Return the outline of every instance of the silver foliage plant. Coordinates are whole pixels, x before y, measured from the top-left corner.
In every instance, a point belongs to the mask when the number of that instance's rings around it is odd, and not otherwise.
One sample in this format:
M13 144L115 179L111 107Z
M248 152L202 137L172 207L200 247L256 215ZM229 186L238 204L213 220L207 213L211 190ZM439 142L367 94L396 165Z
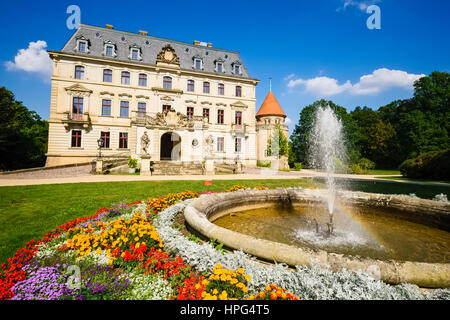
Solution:
M237 250L223 254L217 250L209 243L199 244L189 240L171 226L175 217L184 212L184 208L194 200L190 199L176 204L161 212L155 222L156 229L165 246L166 250L183 258L184 261L200 272L210 272L216 264L221 264L226 268L235 270L240 267L244 268L246 274L250 274L251 278L248 288L250 294L255 294L261 290L268 284L273 283L288 290L303 299L329 300L333 299L360 300L441 299L450 300L450 289L439 289L431 291L422 290L418 286L410 284L403 284L394 286L375 279L362 272L347 271L333 272L317 266L310 268L298 265L294 270L283 264L264 264L258 261L253 257L241 251Z

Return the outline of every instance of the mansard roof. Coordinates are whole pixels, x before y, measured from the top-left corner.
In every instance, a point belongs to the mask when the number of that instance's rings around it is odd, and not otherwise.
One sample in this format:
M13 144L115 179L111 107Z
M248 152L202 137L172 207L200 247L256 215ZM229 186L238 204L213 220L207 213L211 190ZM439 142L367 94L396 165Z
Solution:
M163 48L169 45L173 48L179 60L181 70L194 70L193 58L197 56L202 58L203 64L203 69L194 71L216 74L219 74L216 70L215 61L224 60L224 72L219 75L222 75L243 78L252 80L239 55L240 52L215 48L200 44L193 44L140 34L127 32L113 29L80 24L79 27L62 49L60 52L83 56L89 56L117 61L139 63L150 65L156 65L157 56ZM77 42L81 38L89 40L89 49L87 53L81 53L76 50ZM114 44L116 48L116 57L108 57L104 56L104 43ZM140 47L142 60L138 61L130 60L130 46ZM238 61L242 66L240 75L235 74L232 65Z

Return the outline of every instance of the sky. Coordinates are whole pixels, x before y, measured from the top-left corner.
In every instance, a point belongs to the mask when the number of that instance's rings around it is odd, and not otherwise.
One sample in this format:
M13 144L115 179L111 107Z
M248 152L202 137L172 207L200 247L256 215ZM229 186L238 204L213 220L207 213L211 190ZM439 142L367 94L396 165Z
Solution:
M214 47L238 51L251 77L261 80L256 88L257 112L269 90L269 78L272 78L272 90L287 115L290 132L298 122L301 109L322 97L346 108L349 112L358 106L366 106L375 110L395 100L412 98L414 81L434 71L450 72L450 0L359 0L233 1L152 1L133 2L115 1L63 1L17 1L3 1L0 5L0 35L2 39L0 54L0 84L13 92L18 100L45 119L49 119L51 65L46 50L61 50L74 31L67 27L69 5L77 5L81 11L81 23L99 26L111 24L118 30L133 32L144 29L151 35L191 43L195 40L213 43Z

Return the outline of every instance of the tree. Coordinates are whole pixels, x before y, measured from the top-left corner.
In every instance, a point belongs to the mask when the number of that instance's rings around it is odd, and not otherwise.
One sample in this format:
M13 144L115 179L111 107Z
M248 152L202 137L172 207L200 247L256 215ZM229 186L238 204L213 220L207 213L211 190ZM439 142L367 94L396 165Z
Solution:
M273 131L272 130L272 135L268 143L268 153L269 155L278 156L288 156L289 152L289 147L288 140L282 131L280 125L276 124Z
M319 107L331 106L330 107L341 121L344 128L344 142L347 152L349 162L355 162L359 159L360 155L358 147L356 144L359 138L359 129L356 123L347 112L345 108L335 104L331 101L327 101L322 99L302 109L300 116L299 122L295 127L290 139L292 143L292 160L295 162L300 162L308 164L309 138L314 122L316 112Z
M366 107L362 108L358 106L351 114L352 119L356 122L359 128L360 134L359 140L357 142L360 152L362 157L367 158L376 163L378 167L386 168L396 166L390 162L392 157L391 150L395 149L395 140L396 132L390 123L385 123L380 119L380 115L375 111Z
M0 170L11 170L42 166L45 164L45 154L47 150L48 132L48 125L47 121L43 121L36 112L28 110L20 101L16 101L12 92L3 87L0 90L0 152L2 155L0 162Z

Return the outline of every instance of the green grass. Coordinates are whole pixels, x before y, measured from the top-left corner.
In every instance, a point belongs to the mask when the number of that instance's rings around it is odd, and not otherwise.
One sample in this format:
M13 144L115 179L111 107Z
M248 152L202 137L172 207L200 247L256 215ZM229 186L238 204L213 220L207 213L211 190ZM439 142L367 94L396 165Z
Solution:
M440 180L434 180L422 179L414 178L402 177L389 176L385 177L379 177L379 179L398 180L416 182L422 182L433 183L450 184L450 181Z
M293 179L286 180L213 180L213 186L204 186L202 181L161 181L129 182L87 183L44 185L0 187L0 262L4 262L9 257L13 256L16 250L22 247L30 240L38 240L49 231L66 222L79 217L93 215L99 208L108 207L123 200L130 201L143 200L151 197L190 190L195 192L224 190L236 184L241 184L248 187L265 186L270 188L294 186L300 186L305 187L319 184L307 179Z
M387 170L379 169L375 169L373 170L369 170L368 173L370 175L401 175L400 171L398 170Z

